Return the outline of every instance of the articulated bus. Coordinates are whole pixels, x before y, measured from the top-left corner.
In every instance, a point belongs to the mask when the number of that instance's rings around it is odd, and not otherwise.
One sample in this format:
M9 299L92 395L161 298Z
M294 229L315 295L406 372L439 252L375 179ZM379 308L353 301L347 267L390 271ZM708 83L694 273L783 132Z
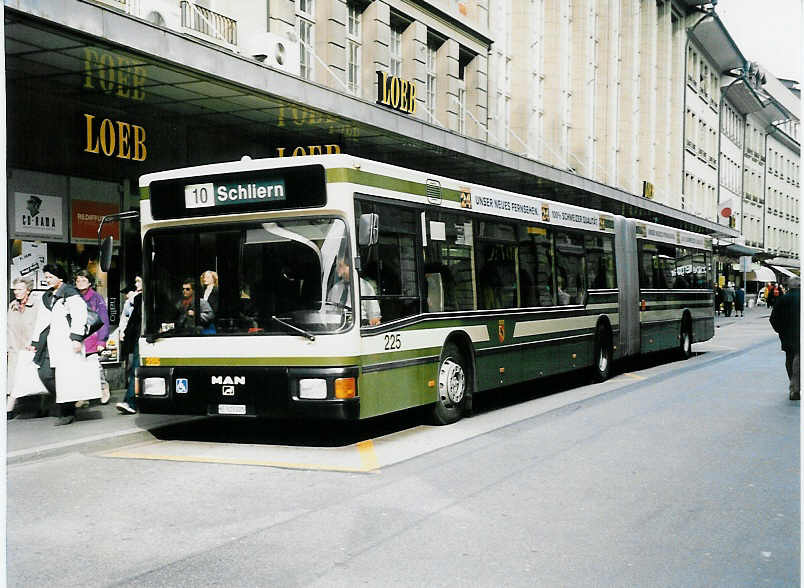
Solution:
M689 357L692 344L714 336L711 237L691 232L344 155L326 155L230 162L148 174L141 179L141 226L144 266L143 329L136 372L139 410L152 413L358 420L422 405L439 425L454 422L470 409L473 393L586 368L599 380L608 378L614 360L669 348ZM199 277L208 271L215 272L203 285Z

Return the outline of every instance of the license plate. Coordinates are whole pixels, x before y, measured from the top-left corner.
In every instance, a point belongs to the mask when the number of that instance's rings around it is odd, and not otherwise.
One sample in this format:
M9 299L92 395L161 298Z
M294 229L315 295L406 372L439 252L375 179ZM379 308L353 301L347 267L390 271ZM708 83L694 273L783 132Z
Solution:
M220 404L218 406L218 414L233 415L246 415L246 405Z

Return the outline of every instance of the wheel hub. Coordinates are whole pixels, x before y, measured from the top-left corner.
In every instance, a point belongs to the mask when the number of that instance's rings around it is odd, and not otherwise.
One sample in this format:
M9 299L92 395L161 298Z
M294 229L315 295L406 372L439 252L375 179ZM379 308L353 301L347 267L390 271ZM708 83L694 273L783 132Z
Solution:
M465 391L465 375L462 367L450 359L446 359L442 364L439 371L439 378L438 382L440 401L447 406L453 406L459 404L463 399Z
M601 373L606 371L607 366L608 362L608 358L607 354L605 350L601 348L599 357L599 361L598 368Z

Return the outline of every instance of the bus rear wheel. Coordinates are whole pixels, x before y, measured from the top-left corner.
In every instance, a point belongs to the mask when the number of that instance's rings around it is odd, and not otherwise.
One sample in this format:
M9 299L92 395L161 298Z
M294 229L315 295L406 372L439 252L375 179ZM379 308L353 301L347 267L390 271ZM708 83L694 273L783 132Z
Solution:
M612 348L611 339L605 328L598 328L595 341L595 362L593 375L596 382L602 382L608 379L611 373L612 355Z
M467 395L471 393L471 382L469 376L468 363L458 346L453 343L447 343L444 347L439 367L437 384L438 388L438 397L433 407L432 416L435 424L442 425L453 423L462 417L467 399Z

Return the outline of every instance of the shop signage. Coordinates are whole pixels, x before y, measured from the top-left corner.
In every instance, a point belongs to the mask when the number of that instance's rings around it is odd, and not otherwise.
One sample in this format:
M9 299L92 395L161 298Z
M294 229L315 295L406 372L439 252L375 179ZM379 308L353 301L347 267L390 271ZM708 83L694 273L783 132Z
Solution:
M415 114L416 106L416 88L415 83L400 78L395 76L389 76L386 72L377 71L377 84L378 92L377 103L387 106L404 113L411 114Z
M114 214L119 212L119 206L113 203L72 199L71 204L71 236L72 240L85 239L95 242L98 237L98 227L102 218L106 215ZM113 236L115 240L119 240L119 223L114 222L104 226L103 236Z
M143 101L145 97L144 86L147 78L145 67L141 65L135 65L131 59L111 53L90 48L84 48L84 78L83 87L87 89L98 89L107 94L135 101Z
M103 119L98 125L95 115L85 113L86 133L86 141L85 152L123 159L130 159L136 161L144 161L147 157L147 149L145 144L146 132L143 127L123 121L113 121L107 118Z
M341 152L340 146L336 144L327 144L325 145L320 145L298 146L294 147L290 156L294 157L299 156L311 155L334 154L340 154ZM277 147L277 157L287 157L286 153L291 148L281 147Z
M16 192L14 196L14 203L15 207L14 230L17 235L30 235L49 236L62 238L66 236L63 218L62 198L55 196Z

